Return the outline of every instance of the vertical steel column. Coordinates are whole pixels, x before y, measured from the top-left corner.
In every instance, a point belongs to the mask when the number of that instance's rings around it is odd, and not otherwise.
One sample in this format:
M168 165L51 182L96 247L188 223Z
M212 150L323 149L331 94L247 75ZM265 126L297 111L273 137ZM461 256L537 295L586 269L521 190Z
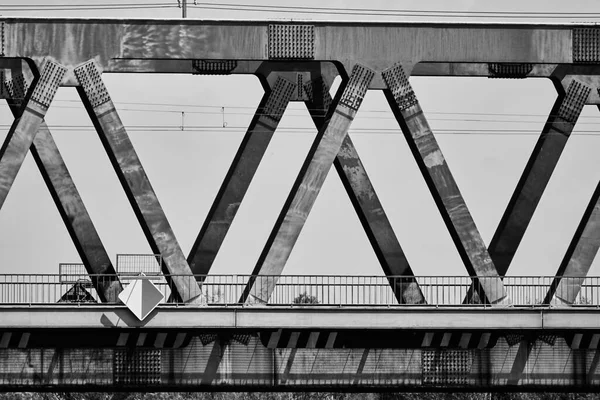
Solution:
M298 237L337 154L339 153L342 143L374 75L372 70L357 64L353 68L351 76L334 102L335 106L329 112L324 126L320 129L305 161L271 233L253 272L253 275L267 275L271 277L250 279L239 302L245 302L251 294L257 301L267 303L270 296Z
M34 81L21 106L20 117L15 119L0 150L0 208L1 208L29 149L59 86L60 86L67 69L63 66L49 60L44 63L40 77Z
M334 165L369 240L386 276L397 276L389 281L396 298L400 304L418 304L425 303L424 297L414 277L413 273L380 201L349 135L345 135L339 152L334 161ZM315 125L319 131L325 125L325 116L332 102L329 89L323 79L319 78L306 84L305 89L309 99L306 104Z
M164 273L174 276L168 277L172 290L177 292L180 299L185 302L201 301L200 297L201 293L161 206L110 97L95 64L93 60L75 67L75 74L81 86L77 90L96 129L133 209L153 252L163 256Z
M506 301L506 291L466 205L464 200L431 130L401 64L397 64L383 72L383 77L388 89L384 91L389 104L402 130L439 210L469 274L477 277L478 281L477 287L482 289L489 302L493 304Z
M215 258L250 184L297 85L280 76L275 83L264 95L221 186L188 257L188 262L193 273L204 275L208 274ZM203 276L196 279L203 280Z
M118 303L118 296L122 288L112 264L65 164L46 123L42 121L30 149L34 159L81 259L89 274L100 274L105 276L91 278L102 302ZM19 118L21 110L21 105L27 91L27 84L22 74L13 75L11 81L7 83L9 95L8 104L15 118Z
M546 123L525 168L492 239L489 246L489 251L499 275L504 276L506 273L529 224L563 150L590 93L590 87L574 79L569 85L564 95L560 94L553 107Z

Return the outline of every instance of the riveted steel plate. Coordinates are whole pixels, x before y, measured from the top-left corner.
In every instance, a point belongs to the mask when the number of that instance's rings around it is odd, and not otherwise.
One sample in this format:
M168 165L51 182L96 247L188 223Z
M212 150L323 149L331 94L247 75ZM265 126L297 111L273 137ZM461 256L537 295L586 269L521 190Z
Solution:
M315 49L315 39L314 26L310 25L279 25L271 24L268 29L268 59L314 59Z
M353 68L349 81L342 97L340 103L354 110L358 110L370 83L374 76L374 71L359 64L356 64Z
M572 34L572 40L573 62L576 63L595 63L600 62L600 28L589 27L591 28L574 28Z
M161 350L131 349L115 350L113 370L115 384L123 385L140 384L157 384L161 383Z
M384 71L382 75L385 82L388 87L392 92L392 94L401 111L405 110L417 104L418 101L401 64L397 64L394 66Z
M41 75L37 83L31 96L31 100L46 108L48 108L56 92L60 86L67 69L67 68L55 62L48 60L43 67Z
M25 97L28 89L27 84L23 75L24 74L14 74L11 80L5 81L6 89L8 92L9 97L13 100L23 101Z
M230 74L237 66L237 60L192 60L193 74L206 75L225 75Z
M272 91L263 109L263 115L275 121L280 121L286 108L288 103L296 88L296 84L291 82L284 78L278 77L272 89Z
M84 90L93 108L97 107L110 101L111 99L101 78L101 75L96 66L93 60L87 62L76 67L74 71L77 79Z
M467 385L469 373L472 367L473 359L472 350L423 350L421 354L422 358L422 378L423 384L432 385Z
M533 67L533 63L489 63L488 66L489 78L500 78L517 79L521 79L526 78L528 74L532 71Z
M567 89L566 96L559 109L558 114L559 117L571 123L575 123L585 104L591 91L590 87L574 79L569 85Z
M324 110L328 110L331 105L332 99L328 92L328 88L323 78L320 76L312 81L305 84L304 87L304 91L305 91L309 101L312 103L323 101L322 108Z

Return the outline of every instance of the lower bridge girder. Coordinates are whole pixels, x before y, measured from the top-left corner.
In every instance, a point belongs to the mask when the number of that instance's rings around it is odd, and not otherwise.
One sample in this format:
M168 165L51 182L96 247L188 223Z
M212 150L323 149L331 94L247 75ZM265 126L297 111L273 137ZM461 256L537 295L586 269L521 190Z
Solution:
M453 388L464 390L580 390L597 390L600 386L600 376L598 372L600 331L518 331L496 332L472 331L425 331L397 330L363 332L354 330L277 330L246 332L228 330L186 331L162 331L142 329L115 329L96 334L86 331L78 332L79 339L65 331L3 331L0 335L0 390L157 390L262 390L439 390Z

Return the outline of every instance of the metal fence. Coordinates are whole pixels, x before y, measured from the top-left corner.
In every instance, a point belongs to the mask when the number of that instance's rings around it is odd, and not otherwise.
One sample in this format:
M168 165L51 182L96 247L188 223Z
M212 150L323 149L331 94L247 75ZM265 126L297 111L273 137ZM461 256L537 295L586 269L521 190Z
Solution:
M417 282L427 305L438 306L488 306L485 301L481 301L478 295L483 280L493 278L448 276L397 277L371 276L333 276L329 275L311 276L297 275L289 276L212 275L198 276L187 275L191 285L202 285L202 297L198 303L212 305L239 305L242 298L248 304L257 303L255 293L265 293L266 287L271 293L266 304L297 306L305 305L344 306L397 306L402 295L401 291L408 280ZM0 275L0 304L100 303L94 283L109 279L113 280L115 276L60 273L56 275L33 275L11 274ZM506 277L502 280L494 278L507 294L504 305L528 306L570 304L600 307L600 277L577 278L573 277L563 277L559 281L552 277ZM147 276L165 296L165 302L176 303L177 296L172 296L171 275ZM124 286L140 277L127 274L118 276Z

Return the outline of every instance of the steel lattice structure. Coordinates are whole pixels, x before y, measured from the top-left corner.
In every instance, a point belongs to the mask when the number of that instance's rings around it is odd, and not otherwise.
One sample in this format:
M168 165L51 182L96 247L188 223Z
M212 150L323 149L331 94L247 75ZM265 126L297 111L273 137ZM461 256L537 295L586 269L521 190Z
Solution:
M332 165L336 169L386 276L413 276L412 270L347 132L368 90L382 89L456 247L482 301L496 306L511 303L502 282L584 105L600 105L600 28L592 25L526 25L414 23L357 23L335 22L281 23L254 21L215 21L6 18L0 20L2 84L0 96L7 100L15 119L0 152L0 208L27 153L31 151L88 273L115 277L93 281L102 301L114 302L122 286L43 118L60 86L75 86L154 253L162 256L164 273L168 275L175 295L185 303L194 303L201 294L203 279L191 280L184 276L207 275L289 101L305 102L318 132L239 302L268 302L278 279L255 286L256 277L280 275ZM189 255L184 256L103 81L103 73L134 73L219 74L252 74L259 78L265 92ZM484 243L409 81L409 76L486 76L492 78L551 78L557 91L556 101L489 246ZM600 184L593 194L545 300L573 304L600 245ZM404 279L392 287L400 304L419 304L425 301L416 279ZM329 94L330 86L338 74L342 82L334 99Z

